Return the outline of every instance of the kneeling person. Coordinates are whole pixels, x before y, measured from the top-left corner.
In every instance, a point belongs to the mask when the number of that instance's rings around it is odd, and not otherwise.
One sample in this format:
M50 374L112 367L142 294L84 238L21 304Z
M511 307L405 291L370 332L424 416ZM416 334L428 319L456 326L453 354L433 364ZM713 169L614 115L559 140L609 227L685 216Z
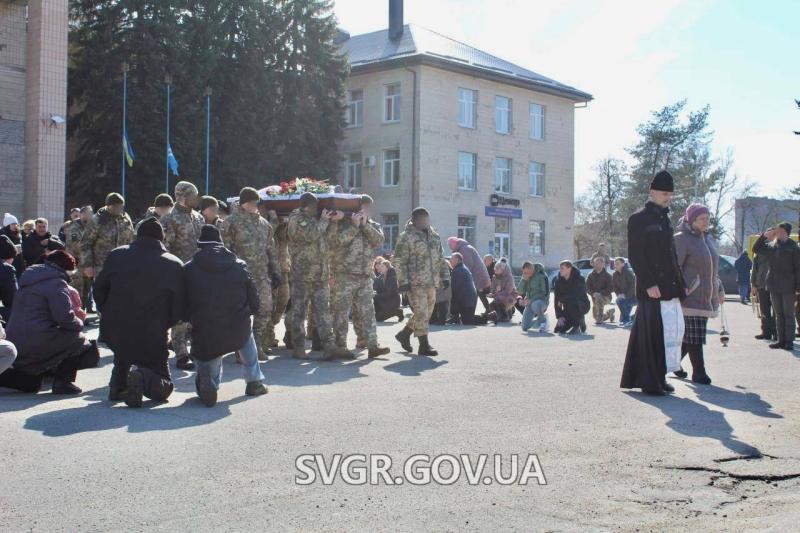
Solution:
M198 243L199 250L185 266L187 305L187 321L192 325L193 337L191 355L197 366L196 386L199 398L209 407L216 403L222 368L222 357L226 354L238 350L241 355L243 374L246 385L245 393L252 396L264 394L268 391L262 382L264 377L259 367L258 352L252 330L251 317L260 309L260 302L256 286L248 271L245 263L223 246L218 228L213 225L203 225Z

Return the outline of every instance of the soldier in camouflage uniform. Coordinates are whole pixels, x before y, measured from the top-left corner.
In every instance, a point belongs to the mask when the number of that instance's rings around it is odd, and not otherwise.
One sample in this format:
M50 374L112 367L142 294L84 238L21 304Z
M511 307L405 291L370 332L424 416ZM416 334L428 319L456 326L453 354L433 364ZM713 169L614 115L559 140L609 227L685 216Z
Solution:
M276 250L272 227L267 220L260 216L258 206L260 199L258 192L254 188L246 187L241 190L239 197L239 206L232 215L223 221L221 233L224 245L246 263L258 291L260 306L253 319L253 332L259 354L259 360L265 361L271 352L269 330L271 319L273 288L279 286L282 280L276 262Z
M80 245L80 253L83 272L85 277L92 279L96 278L99 274L108 255L115 248L130 244L134 239L134 231L133 224L129 216L124 211L124 198L117 193L110 193L106 198L105 207L99 209L87 226Z
M217 199L212 196L204 196L200 199L199 210L206 224L213 225L219 229L221 228L222 220L219 215L219 203Z
M279 346L275 337L275 327L281 320L288 304L290 291L289 287L290 261L288 247L288 221L286 217L279 217L275 211L269 211L269 220L274 229L274 236L276 244L278 266L281 273L281 284L274 289L273 300L273 307L269 329L269 335L272 347ZM291 335L290 315L288 312L284 321L285 329L284 341L288 348L292 348Z
M149 207L142 218L136 224L135 228L138 232L138 228L141 223L148 218L152 217L156 218L161 223L161 219L172 211L174 207L174 202L171 196L165 193L160 193L155 199L153 206Z
M301 195L299 208L291 213L288 224L288 239L291 262L291 285L292 315L291 319L293 351L293 357L301 359L309 358L305 351L305 334L303 327L308 301L310 301L317 331L324 348L325 359L351 356L347 349L335 346L333 337L329 307L330 290L329 285L329 256L328 243L335 236L337 224L333 223L343 219L343 213L324 210L318 219L318 200L314 194L306 192Z
M172 211L161 218L160 222L164 229L165 238L164 243L168 252L174 255L186 263L192 259L197 250L197 243L204 221L202 216L194 209L199 201L199 194L197 189L192 183L181 181L175 185L175 197L176 203ZM172 346L176 356L176 367L185 370L191 370L195 367L189 355L189 343L191 331L189 323L181 321L171 329Z
M412 217L399 237L396 245L393 263L396 270L400 292L408 292L409 302L414 313L402 331L397 334L396 338L407 352L414 351L409 340L412 334L419 338L419 355L435 356L439 353L428 343L428 326L436 301L436 291L438 287L448 288L450 283L450 273L444 260L440 237L430 225L428 211L421 207L417 207L412 212Z
M369 196L364 194L360 202L362 210L339 222L337 232L333 240L331 259L334 281L331 292L331 301L334 337L337 346L346 347L348 327L348 317L352 307L354 329L367 339L368 354L370 358L389 353L389 348L379 346L377 337L373 298L373 279L374 273L372 267L376 248L384 242L384 236L379 224L368 217L374 200Z
M66 250L75 258L78 265L82 264L81 253L81 242L88 226L91 222L93 214L93 210L91 206L84 206L80 211L80 218L66 222L63 229L64 233ZM91 286L91 281L85 277L83 273L78 268L71 276L70 283L77 290L81 297L83 307L87 312L91 312L90 290Z

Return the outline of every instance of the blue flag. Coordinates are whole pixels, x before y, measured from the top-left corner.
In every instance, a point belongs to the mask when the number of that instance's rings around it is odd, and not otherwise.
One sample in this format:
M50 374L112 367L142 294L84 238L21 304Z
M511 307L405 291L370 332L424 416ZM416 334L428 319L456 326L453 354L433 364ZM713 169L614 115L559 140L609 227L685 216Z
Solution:
M135 159L135 154L132 146L129 141L128 136L127 130L125 130L123 137L123 148L125 156L127 162L129 167L133 166Z
M174 155L171 145L168 145L167 152L168 163L171 171L174 175L179 177L178 166L178 162Z

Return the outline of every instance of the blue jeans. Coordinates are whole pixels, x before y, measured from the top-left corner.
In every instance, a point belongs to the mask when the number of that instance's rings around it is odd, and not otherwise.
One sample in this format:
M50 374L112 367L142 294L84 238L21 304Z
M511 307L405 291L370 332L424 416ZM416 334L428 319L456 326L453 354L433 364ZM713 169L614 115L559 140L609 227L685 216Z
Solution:
M239 351L241 357L243 376L246 383L263 381L264 377L260 369L258 358L258 352L252 332L245 344ZM195 360L198 376L202 373L206 373L210 375L212 383L216 389L219 389L222 371L222 355L209 361L203 361Z
M747 284L738 284L740 300L744 301L750 299L751 287L749 283Z
M616 299L616 303L620 311L620 322L622 323L629 322L631 319L630 315L631 311L636 303L636 299L632 297L620 298L619 297Z
M535 300L525 307L522 318L521 326L523 331L526 331L534 326L539 326L546 321L546 313L548 302L544 300Z

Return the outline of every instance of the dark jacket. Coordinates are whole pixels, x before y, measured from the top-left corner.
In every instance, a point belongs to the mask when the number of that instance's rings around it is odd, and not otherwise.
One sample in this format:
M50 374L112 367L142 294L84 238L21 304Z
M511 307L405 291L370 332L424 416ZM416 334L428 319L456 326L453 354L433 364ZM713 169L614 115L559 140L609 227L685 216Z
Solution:
M783 242L768 243L766 237L762 234L753 246L753 251L757 254L766 255L769 266L769 271L766 277L766 287L770 292L783 293L793 293L800 290L800 249L795 241L790 238Z
M116 248L108 256L101 272L94 282L94 298L101 315L101 327L110 348L115 352L121 352L132 364L151 365L163 365L168 356L167 345L167 330L182 319L184 302L184 275L182 262L176 257L168 253L161 241L148 237L140 237L131 244Z
M636 295L639 300L648 299L647 289L654 286L659 286L662 301L685 297L685 284L676 257L672 225L669 218L669 208L663 208L648 200L645 206L634 213L628 220L628 254L630 263L636 276Z
M33 265L45 253L49 251L64 250L66 246L56 237L52 236L50 232L46 233L45 236L40 236L34 231L23 239L22 245L24 260L27 265ZM44 240L48 240L44 246L40 243Z
M748 285L750 282L750 274L752 266L752 262L749 257L746 251L743 251L739 257L735 261L734 265L737 272L737 284L742 285Z
M394 267L390 267L385 274L380 275L374 280L373 287L375 291L374 303L376 314L380 316L394 314L401 307L401 298L399 293L396 273Z
M627 263L623 267L622 272L617 272L616 269L612 275L612 288L614 293L618 296L623 295L627 298L631 298L635 296L636 292L635 288L636 280L635 275Z
M0 307L0 318L6 323L9 319L14 299L18 289L16 273L14 267L10 264L4 262L0 264L0 302L2 302L2 307Z
M10 226L6 226L0 229L0 234L5 235L11 240L14 245L21 246L22 242L22 235L21 230L15 233L11 231ZM25 269L25 262L22 253L18 253L14 260L13 265L16 271L17 279L19 279Z
M610 298L612 293L613 283L611 274L605 269L599 272L593 271L588 274L586 281L586 290L588 294L599 293Z
M474 314L478 299L476 287L474 283L472 274L465 264L461 263L452 270L451 277L452 298L451 305L451 309L456 308L465 313Z
M561 318L564 314L564 305L571 303L578 304L583 313L588 312L590 304L586 290L585 280L578 269L574 268L568 280L559 275L556 280L554 290L554 305L556 317Z
M83 349L85 340L81 332L84 324L74 314L69 294L68 284L69 276L65 271L56 266L48 264L38 264L26 269L19 281L20 288L16 295L10 319L6 329L7 339L15 345L18 351L18 356L13 366L20 371L37 375L54 368L65 359L75 355Z
M769 261L768 254L763 253L761 254L754 254L753 265L751 272L751 283L755 288L766 290L766 280L769 269Z
M208 361L240 349L245 345L252 331L251 324L251 316L257 312L260 304L258 294L245 262L239 259L221 244L203 245L185 266L186 308L186 320L192 324L192 337L191 356L201 361Z

